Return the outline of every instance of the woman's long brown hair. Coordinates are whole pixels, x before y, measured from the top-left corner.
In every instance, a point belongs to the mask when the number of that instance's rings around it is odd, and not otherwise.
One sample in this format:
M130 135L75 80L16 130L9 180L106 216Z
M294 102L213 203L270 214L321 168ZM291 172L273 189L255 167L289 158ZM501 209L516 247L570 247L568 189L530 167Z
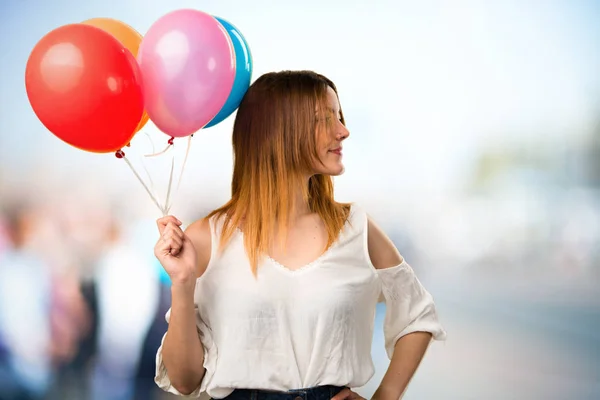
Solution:
M290 212L294 211L298 187L302 187L304 198L311 210L320 216L328 232L328 248L335 242L348 217L350 205L335 202L332 178L326 175L310 175L318 158L317 149L319 120L316 111L327 109L327 88L331 87L338 94L334 83L325 77L311 71L285 71L262 75L249 88L238 109L234 125L232 138L234 157L234 166L232 184L232 197L226 204L210 213L207 218L214 216L225 218L219 248L221 251L239 227L243 226L244 246L254 274L256 274L260 257L268 253L275 232L286 233Z

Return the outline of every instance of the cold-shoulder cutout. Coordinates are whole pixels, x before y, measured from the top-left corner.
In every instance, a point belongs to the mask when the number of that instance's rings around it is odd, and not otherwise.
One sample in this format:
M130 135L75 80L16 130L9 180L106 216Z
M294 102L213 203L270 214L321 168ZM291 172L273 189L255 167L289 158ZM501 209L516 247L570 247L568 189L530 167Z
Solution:
M391 240L379 226L363 210L360 217L365 231L363 240L365 257L378 278L381 286L379 301L385 303L386 307L384 322L385 347L387 355L391 360L397 341L402 337L414 332L430 332L433 340L445 340L446 334L439 320L435 303L432 296L421 283L413 269L404 258Z
M387 235L371 218L367 216L367 244L369 259L374 268L379 270L394 267L402 264L404 260L402 256L392 241Z

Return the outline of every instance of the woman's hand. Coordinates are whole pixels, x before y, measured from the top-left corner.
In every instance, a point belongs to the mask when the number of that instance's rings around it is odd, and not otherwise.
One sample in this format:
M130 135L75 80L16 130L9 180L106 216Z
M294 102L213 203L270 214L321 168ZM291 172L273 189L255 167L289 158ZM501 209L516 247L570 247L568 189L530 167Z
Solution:
M154 251L155 255L171 279L172 283L175 285L183 284L188 285L195 283L196 278L197 254L192 242L180 227L182 223L176 218L172 216L167 216L157 220L157 224L160 235L159 239L155 246Z
M341 392L334 396L331 400L367 400L358 394L347 388L346 388L341 391Z

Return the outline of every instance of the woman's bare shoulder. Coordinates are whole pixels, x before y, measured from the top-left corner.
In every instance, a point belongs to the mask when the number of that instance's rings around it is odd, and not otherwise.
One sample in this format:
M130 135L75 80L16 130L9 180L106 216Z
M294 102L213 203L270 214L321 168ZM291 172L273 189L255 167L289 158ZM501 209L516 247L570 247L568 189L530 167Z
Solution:
M402 256L392 241L384 231L368 216L368 250L371 261L373 265L376 269L385 269L399 265L404 261Z
M202 218L192 223L186 228L185 233L192 243L196 251L198 260L197 275L199 277L203 274L207 267L211 257L212 238L211 231L211 226L209 218Z

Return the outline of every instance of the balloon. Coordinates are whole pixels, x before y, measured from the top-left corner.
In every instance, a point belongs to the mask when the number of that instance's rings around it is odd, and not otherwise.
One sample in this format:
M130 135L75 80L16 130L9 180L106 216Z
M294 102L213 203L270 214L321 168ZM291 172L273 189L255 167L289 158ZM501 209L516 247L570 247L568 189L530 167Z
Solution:
M143 77L146 108L150 118L161 131L173 137L185 137L199 130L212 120L224 105L231 91L235 77L235 55L233 45L224 27L213 17L201 11L184 9L172 12L163 16L152 25L143 39L138 57Z
M244 37L236 27L227 21L221 18L214 16L227 31L233 44L236 60L236 74L232 89L225 104L219 112L204 128L208 128L216 125L221 122L234 112L238 107L250 84L253 68L252 56L248 45Z
M35 46L27 60L25 79L27 95L34 112L46 128L63 141L82 150L101 153L113 152L128 144L131 139L143 113L143 96L140 70L133 55L115 38L98 28L83 24L70 24L58 28L45 35Z
M137 57L140 45L142 41L142 35L129 25L117 20L109 18L93 18L82 22L85 24L97 27L114 36L118 40L132 53L134 57ZM146 111L144 111L140 121L134 132L137 132L144 127L149 119L149 117Z

